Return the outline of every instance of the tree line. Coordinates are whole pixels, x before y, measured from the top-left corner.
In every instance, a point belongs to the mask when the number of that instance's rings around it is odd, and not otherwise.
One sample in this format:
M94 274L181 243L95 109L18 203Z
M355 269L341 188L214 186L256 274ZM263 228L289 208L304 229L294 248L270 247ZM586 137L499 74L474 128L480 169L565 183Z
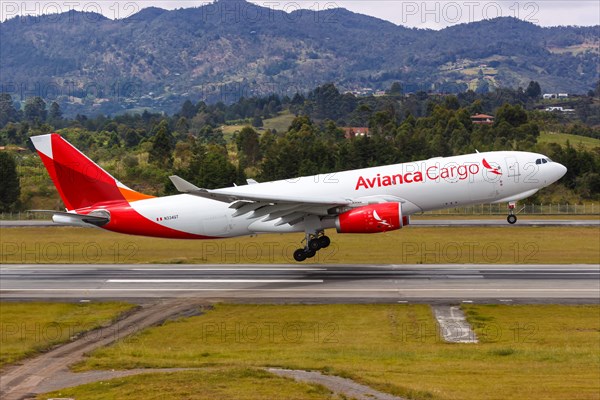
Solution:
M449 156L477 151L506 150L538 151L567 166L569 172L560 182L581 199L598 199L600 195L600 152L555 144L538 144L539 131L551 128L566 131L577 126L586 127L588 136L598 136L598 129L581 121L562 121L549 114L535 111L534 105L542 90L533 82L526 90L501 90L494 96L469 92L456 96L439 96L421 92L405 96L400 85L392 85L386 96L358 98L351 94L341 93L331 84L321 86L306 94L298 94L291 98L274 95L261 98L247 98L230 105L185 102L177 113L170 116L147 111L110 117L100 115L93 117L78 115L73 119L64 118L57 104L51 103L49 108L41 98L28 98L22 110L16 108L9 94L0 94L0 144L28 146L28 137L58 130L67 140L135 188L155 194L175 193L167 176L176 173L200 187L213 188L242 184L249 178L265 181L403 162L439 156ZM288 128L281 132L261 128L264 120L287 111L295 116ZM369 127L370 136L346 138L343 126ZM495 121L490 125L472 124L471 115L480 112L494 113ZM246 126L226 138L222 126L231 122ZM4 201L4 191L1 205L4 210L19 208L18 202ZM10 161L0 160L10 170Z

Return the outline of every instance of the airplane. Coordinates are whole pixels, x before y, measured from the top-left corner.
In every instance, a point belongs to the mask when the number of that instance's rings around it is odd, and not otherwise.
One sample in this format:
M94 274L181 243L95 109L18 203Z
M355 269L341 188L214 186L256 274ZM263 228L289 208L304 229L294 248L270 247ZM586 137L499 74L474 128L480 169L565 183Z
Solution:
M559 180L567 171L566 167L541 154L516 151L494 151L447 157L437 157L426 160L260 183L250 179L247 185L208 190L198 187L176 175L169 177L180 194L162 197L156 197L137 192L124 185L56 133L30 137L66 207L66 211L32 210L52 213L52 221L58 224L99 227L118 233L177 239L216 239L258 234L305 232L305 245L294 252L293 257L298 263L314 257L317 251L330 245L331 241L324 231L335 228L339 233L373 233L393 231L409 225L411 215L428 211L486 203L508 203L507 223L514 224L517 220L514 210L516 202Z

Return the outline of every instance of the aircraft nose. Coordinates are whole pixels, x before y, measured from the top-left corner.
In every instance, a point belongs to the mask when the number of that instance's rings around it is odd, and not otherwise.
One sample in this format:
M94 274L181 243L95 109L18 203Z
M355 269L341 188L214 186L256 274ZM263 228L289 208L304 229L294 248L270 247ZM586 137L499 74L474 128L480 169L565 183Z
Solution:
M567 168L563 165L559 163L554 162L554 181L557 181L565 175L567 171Z

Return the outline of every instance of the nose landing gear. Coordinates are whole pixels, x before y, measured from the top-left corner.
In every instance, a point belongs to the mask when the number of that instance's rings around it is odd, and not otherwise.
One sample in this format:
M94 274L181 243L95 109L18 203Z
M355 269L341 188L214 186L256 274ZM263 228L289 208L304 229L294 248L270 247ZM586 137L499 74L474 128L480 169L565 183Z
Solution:
M295 261L300 262L304 261L315 256L317 251L324 248L328 247L330 245L331 241L329 237L325 235L323 229L315 234L306 233L306 247L298 249L294 251L293 256Z
M507 222L510 224L515 224L517 221L517 217L514 213L515 205L516 207L516 202L509 202L508 205L509 214L507 217Z

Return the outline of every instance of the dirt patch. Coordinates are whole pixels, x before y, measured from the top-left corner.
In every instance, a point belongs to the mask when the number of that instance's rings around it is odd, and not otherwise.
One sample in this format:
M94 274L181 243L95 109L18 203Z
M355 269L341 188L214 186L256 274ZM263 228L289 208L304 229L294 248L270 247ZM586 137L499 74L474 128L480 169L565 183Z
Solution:
M335 393L351 398L359 400L406 400L399 397L377 391L369 387L348 379L330 375L325 375L319 372L315 371L294 370L273 368L268 368L267 371L280 376L294 379L299 381L322 385Z

